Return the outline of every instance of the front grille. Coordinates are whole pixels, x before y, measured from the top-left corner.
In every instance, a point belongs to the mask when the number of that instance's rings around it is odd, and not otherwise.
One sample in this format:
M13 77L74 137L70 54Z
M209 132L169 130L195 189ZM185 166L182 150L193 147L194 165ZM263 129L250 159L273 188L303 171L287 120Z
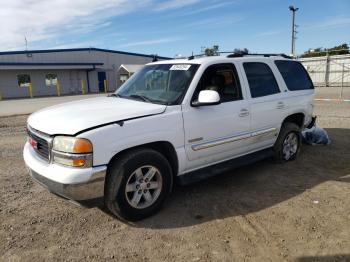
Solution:
M37 147L33 149L38 153L39 157L40 156L46 160L49 161L50 159L50 144L48 139L45 139L41 136L39 136L33 132L29 127L28 130L28 134L31 138L37 142Z

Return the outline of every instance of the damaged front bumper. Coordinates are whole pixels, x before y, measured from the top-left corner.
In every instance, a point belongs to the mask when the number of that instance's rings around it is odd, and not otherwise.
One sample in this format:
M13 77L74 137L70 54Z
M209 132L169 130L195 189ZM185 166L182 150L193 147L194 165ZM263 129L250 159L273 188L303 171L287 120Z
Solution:
M107 167L106 166L102 166L87 168L80 168L68 167L46 162L40 158L28 143L24 147L23 155L25 163L32 178L41 185L51 192L75 203L88 207L99 206L103 203L104 189L104 185Z

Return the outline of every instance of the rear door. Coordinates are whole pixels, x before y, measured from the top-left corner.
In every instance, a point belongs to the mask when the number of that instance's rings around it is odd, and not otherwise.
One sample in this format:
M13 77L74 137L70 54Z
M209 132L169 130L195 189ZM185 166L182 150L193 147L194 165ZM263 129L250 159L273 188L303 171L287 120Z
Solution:
M252 145L252 149L256 150L273 145L276 139L285 114L284 112L286 108L285 101L286 93L280 89L279 85L268 61L264 62L243 62L242 65L246 83L248 87L249 100L250 104L251 124Z
M217 105L194 107L186 104L183 108L183 113L185 136L185 147L187 158L190 160L187 169L191 169L208 164L227 159L232 158L236 155L241 154L246 148L249 139L250 120L249 105L242 92L240 81L235 66L229 62L222 64L217 64L209 66L204 72L192 97L192 101L197 100L200 90L214 90L218 92L221 99L221 103Z
M293 60L275 60L274 62L276 66L278 71L282 77L286 87L288 90L288 96L285 101L286 107L288 111L288 114L299 113L304 113L305 116L304 123L306 125L310 123L313 112L314 86L306 70L301 63Z

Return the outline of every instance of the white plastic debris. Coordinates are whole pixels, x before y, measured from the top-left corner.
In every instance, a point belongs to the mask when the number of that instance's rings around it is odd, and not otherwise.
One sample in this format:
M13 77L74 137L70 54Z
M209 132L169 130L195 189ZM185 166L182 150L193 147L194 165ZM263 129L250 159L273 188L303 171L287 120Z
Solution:
M302 138L304 143L311 145L315 145L320 144L325 145L329 145L331 142L327 133L324 129L316 126L312 127L312 128L302 131Z

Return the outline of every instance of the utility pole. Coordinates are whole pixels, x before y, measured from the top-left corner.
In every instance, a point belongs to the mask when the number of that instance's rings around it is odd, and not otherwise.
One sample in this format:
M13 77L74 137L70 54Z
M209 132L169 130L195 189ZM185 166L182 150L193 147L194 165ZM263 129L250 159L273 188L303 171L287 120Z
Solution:
M24 37L25 43L25 49L27 52L28 48L28 42L26 36Z
M289 5L289 10L292 11L292 38L291 53L294 58L295 56L295 42L296 36L295 36L297 32L296 33L295 16L295 12L299 10L299 8L295 8L295 7L291 5L290 7Z

